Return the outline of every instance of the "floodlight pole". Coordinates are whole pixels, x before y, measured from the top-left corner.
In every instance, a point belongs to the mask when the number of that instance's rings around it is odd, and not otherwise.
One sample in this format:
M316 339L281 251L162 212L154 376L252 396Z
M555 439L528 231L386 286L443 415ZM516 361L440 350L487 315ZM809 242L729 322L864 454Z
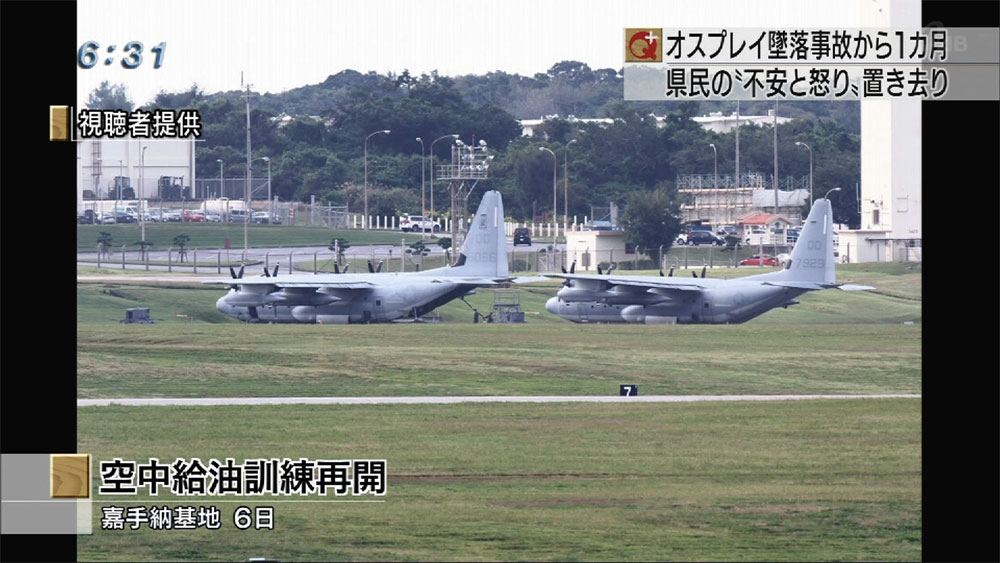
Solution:
M713 149L714 157L714 189L718 190L718 168L717 153L717 149L713 142L709 146Z
M545 147L540 147L540 150L548 152L554 157L553 180L553 222L556 226L555 236L558 237L557 216L557 184L556 180L557 162L557 157L553 151Z
M564 153L564 234L568 224L568 150L570 145L577 142L577 139L573 139L567 143Z
M142 207L144 191L143 192L144 170L144 154L148 146L142 146L141 158L139 194L139 218L141 230L141 240L145 242L145 226Z
M435 209L434 198L434 180L433 147L436 142L446 138L459 139L459 134L448 134L440 137L431 142L429 155L430 159L430 209L433 214Z
M426 231L424 228L424 223L427 219L427 217L425 183L425 164L424 143L421 137L416 137L416 141L420 142L421 146L421 188L422 216L420 227L422 240L426 240Z
M365 230L369 230L368 213L368 175L367 154L368 140L373 136L380 133L388 134L391 130L380 130L371 133L365 138L364 149L364 209L363 224Z
M810 182L810 210L813 203L813 153L811 147L807 144L803 142L796 142L795 144L798 146L804 146L809 151L810 159L810 176L809 174Z

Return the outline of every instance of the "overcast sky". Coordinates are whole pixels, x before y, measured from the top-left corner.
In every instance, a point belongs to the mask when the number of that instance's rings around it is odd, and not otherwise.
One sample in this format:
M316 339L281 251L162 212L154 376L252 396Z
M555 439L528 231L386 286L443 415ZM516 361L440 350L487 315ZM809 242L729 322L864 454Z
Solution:
M480 74L498 70L525 75L543 72L561 60L579 60L595 68L622 68L624 57L623 31L627 27L858 27L861 15L879 7L888 0L682 0L571 0L371 0L367 1L305 0L79 0L78 5L78 45L91 40L100 44L100 62L92 68L78 70L78 105L83 106L89 93L104 80L125 84L135 105L147 103L161 90L178 93L196 83L208 93L240 88L241 70L256 91L275 93L319 82L343 69L398 73L406 69L416 75L436 70L442 75ZM120 64L126 42L139 40L144 46L144 59L137 69L124 69ZM162 67L154 70L153 46L166 42ZM105 65L106 47L116 45L113 64Z

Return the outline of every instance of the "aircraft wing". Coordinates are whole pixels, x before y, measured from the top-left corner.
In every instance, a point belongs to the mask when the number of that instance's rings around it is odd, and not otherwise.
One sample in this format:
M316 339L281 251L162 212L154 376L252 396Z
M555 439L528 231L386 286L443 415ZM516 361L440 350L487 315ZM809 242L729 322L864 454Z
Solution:
M623 279L611 277L608 281L609 285L616 286L625 286L638 288L667 290L684 291L700 291L706 287L700 284L687 282L686 280L680 283L658 281L666 278L652 278L650 281L643 281Z
M650 289L685 291L700 291L710 286L701 278L696 278L640 276L614 276L591 274L544 274L545 277L572 280L585 280L602 283L605 287L622 286Z
M545 281L549 278L545 276L521 276L519 277L515 277L511 279L511 283L518 284L525 284Z
M511 282L513 278L507 277L499 277L495 278L485 277L465 276L461 277L451 276L442 276L440 277L422 278L423 281L429 281L432 283L453 283L462 285L481 286L492 286L499 285Z
M321 282L317 283L299 282L272 282L273 285L279 288L304 288L327 289L370 289L377 285L369 282L355 282Z
M872 286L857 285L851 284L843 284L838 286L838 289L845 291L856 291L875 290L876 288Z
M763 281L763 285L809 290L834 289L840 289L844 291L856 291L873 290L877 288L870 286L847 284L812 282L780 281Z
M231 278L220 278L203 280L201 283L221 285L238 285L242 287L271 287L276 289L287 288L310 288L318 290L326 288L333 289L370 289L378 285L371 282L355 280L334 281L327 278L320 280L312 280L294 279L291 275L284 278L276 277L256 277L235 279Z

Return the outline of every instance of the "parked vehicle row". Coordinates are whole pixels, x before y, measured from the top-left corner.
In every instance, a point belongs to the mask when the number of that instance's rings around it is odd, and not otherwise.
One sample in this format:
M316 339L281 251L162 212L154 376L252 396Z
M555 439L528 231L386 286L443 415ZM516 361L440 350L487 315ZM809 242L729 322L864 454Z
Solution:
M222 222L222 216L214 212L206 212L195 209L189 209L178 211L166 208L151 208L142 214L142 219L147 222L206 222L217 223ZM96 224L134 223L139 221L139 214L133 210L127 211L95 213L92 209L78 212L78 224ZM257 224L279 224L283 222L281 216L272 214L264 211L254 212L249 218L243 210L233 210L228 217L229 222L244 222L249 220Z

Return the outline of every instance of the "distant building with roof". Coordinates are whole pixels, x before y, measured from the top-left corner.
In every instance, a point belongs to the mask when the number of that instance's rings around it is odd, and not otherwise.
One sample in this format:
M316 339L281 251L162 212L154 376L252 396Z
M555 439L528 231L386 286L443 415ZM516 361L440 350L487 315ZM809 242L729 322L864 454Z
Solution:
M691 119L707 130L719 133L728 133L734 130L738 124L743 125L770 126L774 123L773 110L769 110L768 115L756 116L736 115L735 112L729 115L724 115L720 112L713 112L706 116L696 116ZM560 119L559 114L553 114L534 119L525 119L519 120L522 130L522 137L533 137L537 128L541 126L548 120ZM616 120L611 118L578 118L572 114L565 118L566 122L587 124L594 123L606 126L611 124ZM656 121L658 127L665 127L667 116L659 116L650 114ZM784 124L790 122L793 118L779 116L777 120L778 124Z

